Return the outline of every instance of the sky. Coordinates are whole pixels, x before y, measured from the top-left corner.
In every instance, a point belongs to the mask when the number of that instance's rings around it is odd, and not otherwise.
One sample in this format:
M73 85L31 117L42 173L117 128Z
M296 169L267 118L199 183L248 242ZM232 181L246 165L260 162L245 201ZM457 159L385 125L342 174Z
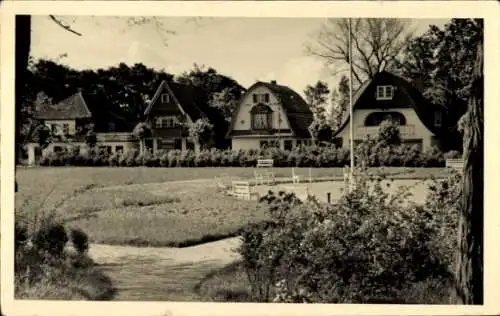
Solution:
M263 81L275 80L279 83L290 87L301 94L306 86L321 80L325 81L333 87L337 83L339 76L333 76L322 60L307 54L305 48L325 20L320 18L184 18L180 17L158 18L159 24L149 22L145 24L130 26L124 18L116 17L93 17L89 16L61 17L64 22L83 35L78 37L58 26L46 16L34 16L32 22L32 41L31 54L35 59L44 58L52 59L76 69L89 69L106 68L123 62L129 65L139 62L156 69L162 69L175 75L192 69L194 63L216 69L219 73L232 77L245 87L249 87L258 80ZM417 36L424 33L431 24L442 26L450 20L410 20ZM158 24L162 28L158 32ZM173 30L175 34L168 33Z

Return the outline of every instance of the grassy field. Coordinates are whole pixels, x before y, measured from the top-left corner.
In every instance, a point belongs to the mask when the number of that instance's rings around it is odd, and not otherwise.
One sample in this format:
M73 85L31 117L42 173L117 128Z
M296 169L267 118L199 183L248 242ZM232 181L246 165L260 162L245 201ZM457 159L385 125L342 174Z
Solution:
M137 167L133 168L89 167L54 167L30 168L18 167L16 175L19 186L19 192L16 196L16 207L33 207L39 210L40 204L44 203L44 207L49 208L63 199L72 194L75 190L88 187L101 187L150 183L159 183L167 181L203 179L211 179L225 172L235 178L251 179L256 169L252 168L153 168ZM372 168L370 172L383 172L391 175L421 179L432 175L437 176L446 176L450 172L443 168ZM312 177L342 177L342 168L311 168ZM291 168L273 168L276 177L291 177ZM304 177L308 177L308 168L297 168L296 173Z
M251 179L256 168L91 168L60 167L56 168L19 168L17 172L19 191L16 195L16 211L19 219L31 220L46 211L58 207L54 214L70 226L79 227L88 233L92 242L112 244L123 244L143 246L185 246L235 235L239 229L251 222L264 220L266 216L264 210L258 207L256 201L242 201L231 198L217 192L212 178L225 172L235 178ZM449 172L444 169L385 168L383 172L401 177L425 178L431 175L442 176ZM312 168L312 177L342 177L342 168ZM291 177L291 168L274 168L276 177ZM308 168L298 168L295 173L308 177ZM179 183L168 181L206 179L206 181L198 181ZM369 170L374 173L382 172L380 168Z

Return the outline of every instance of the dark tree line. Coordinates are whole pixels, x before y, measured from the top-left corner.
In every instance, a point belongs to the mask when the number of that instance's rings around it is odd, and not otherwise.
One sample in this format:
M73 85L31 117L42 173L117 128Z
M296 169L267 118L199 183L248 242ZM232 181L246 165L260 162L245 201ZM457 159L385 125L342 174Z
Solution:
M217 119L214 132L219 145L223 147L227 145L224 139L230 117L238 100L245 89L231 78L218 73L214 68L205 69L197 65L190 71L184 73L177 77L171 74L153 69L139 63L130 67L123 63L106 69L90 70L76 70L49 60L40 60L35 63L31 63L24 74L24 82L21 86L23 92L19 98L21 125L21 142L30 136L22 133L28 133L34 129L27 127L34 124L32 115L37 97L41 91L55 103L81 90L93 116L96 131L108 131L109 123L113 123L115 131L131 131L137 123L143 120L143 114L146 107L162 80L179 82L200 87L203 91L204 102L209 105L210 116ZM222 94L226 98L219 98Z

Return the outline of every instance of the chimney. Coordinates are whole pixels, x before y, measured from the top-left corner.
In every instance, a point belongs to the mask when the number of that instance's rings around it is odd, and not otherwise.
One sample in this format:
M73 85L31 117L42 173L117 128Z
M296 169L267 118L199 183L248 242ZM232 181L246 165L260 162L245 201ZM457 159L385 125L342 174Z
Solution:
M276 85L277 84L276 80L271 80L271 84Z

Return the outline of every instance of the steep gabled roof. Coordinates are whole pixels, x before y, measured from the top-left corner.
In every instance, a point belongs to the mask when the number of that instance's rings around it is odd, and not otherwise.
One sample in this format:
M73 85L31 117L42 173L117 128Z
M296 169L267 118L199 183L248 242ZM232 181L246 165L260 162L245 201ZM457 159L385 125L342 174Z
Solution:
M167 82L163 80L157 89L150 103L144 112L145 116L149 116L159 97L164 90L168 91L173 97L182 112L188 115L193 122L202 117L207 117L207 106L203 90L193 85L188 85L172 82Z
M54 105L52 104L48 104L40 105L40 107L35 114L35 118L49 120L65 120L74 119L91 118L92 116L91 112L90 112L81 92L78 92L65 99Z
M268 89L279 99L291 128L295 136L300 137L312 137L309 131L309 127L313 120L313 114L305 100L296 92L287 86L258 81L248 89L241 99L236 111L234 111L228 135L230 136L234 127L239 108L240 108L243 101L255 88L262 86L266 87Z
M421 122L432 132L439 135L440 131L433 125L434 110L440 109L441 110L446 110L446 108L438 105L433 104L426 100L420 92L410 83L406 80L398 76L386 71L383 71L378 73L371 79L365 81L356 91L353 95L352 104L353 102L353 111L359 108L361 104L360 99L369 88L377 84L378 81L383 77L388 78L396 85L401 88L411 101L409 107L414 109ZM334 133L334 137L340 133L345 128L349 122L350 118L348 114L343 119L343 121L338 130Z

